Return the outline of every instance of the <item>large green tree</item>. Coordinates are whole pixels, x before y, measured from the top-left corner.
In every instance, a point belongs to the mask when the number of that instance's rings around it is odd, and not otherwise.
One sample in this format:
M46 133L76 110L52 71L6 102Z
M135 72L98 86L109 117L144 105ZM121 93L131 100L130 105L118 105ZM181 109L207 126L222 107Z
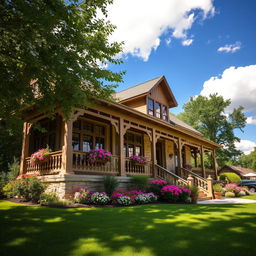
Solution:
M231 103L230 99L225 101L223 97L216 94L214 94L207 97L203 96L199 96L191 98L189 102L184 105L183 108L184 112L181 113L177 116L181 119L192 126L203 134L207 138L223 146L223 148L217 151L217 161L220 166L229 160L238 157L242 152L236 149L235 142L239 142L240 140L234 133L234 129L238 129L242 130L245 126L246 122L246 118L242 112L243 108L241 106L235 109L229 114L225 114L226 109Z
M42 111L50 114L56 106L61 108L67 117L74 106L88 103L92 97L110 99L114 88L117 83L122 81L123 72L115 73L103 67L108 63L117 64L121 63L120 59L116 57L121 51L122 45L116 42L109 42L109 38L115 27L107 21L107 7L113 0L92 0L80 1L72 0L68 1L62 0L1 0L0 5L0 73L1 77L0 84L0 138L6 140L0 145L8 145L10 141L19 148L20 138L20 113L24 107L34 104ZM0 146L0 160L6 162L11 156L4 157L11 148L4 151ZM17 121L17 130L13 129L13 120Z
M237 165L241 165L243 167L252 169L256 171L256 146L253 151L249 154L248 155L244 155L244 154L234 161L231 163Z

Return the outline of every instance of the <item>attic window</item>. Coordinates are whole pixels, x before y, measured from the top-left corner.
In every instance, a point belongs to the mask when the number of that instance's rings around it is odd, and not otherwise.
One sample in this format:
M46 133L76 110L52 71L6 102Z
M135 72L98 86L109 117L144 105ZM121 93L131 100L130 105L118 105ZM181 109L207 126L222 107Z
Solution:
M157 102L156 105L156 116L157 118L161 118L161 104Z
M148 98L148 114L153 116L154 114L154 101L152 99Z
M162 114L163 120L168 121L168 111L166 106L163 106Z

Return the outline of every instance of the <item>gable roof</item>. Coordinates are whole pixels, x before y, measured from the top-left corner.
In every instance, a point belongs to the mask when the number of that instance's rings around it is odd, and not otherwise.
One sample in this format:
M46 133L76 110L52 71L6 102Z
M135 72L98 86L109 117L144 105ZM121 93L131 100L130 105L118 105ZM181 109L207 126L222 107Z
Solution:
M227 168L241 175L241 176L245 176L243 175L250 173L255 173L255 171L249 168L245 168L240 166L236 166L226 165L223 167L222 167L220 171L224 171Z
M180 126L194 132L198 133L198 134L202 135L202 134L191 126L179 119L174 115L170 113L169 114L169 119L172 124Z
M169 98L170 106L170 107L174 107L178 105L176 100L171 90L169 85L164 76L161 76L145 82L129 88L125 90L115 93L114 97L116 97L119 101L121 103L127 101L136 97L144 96L148 94L154 87L159 85L162 81L165 86L168 92L168 95L165 95Z

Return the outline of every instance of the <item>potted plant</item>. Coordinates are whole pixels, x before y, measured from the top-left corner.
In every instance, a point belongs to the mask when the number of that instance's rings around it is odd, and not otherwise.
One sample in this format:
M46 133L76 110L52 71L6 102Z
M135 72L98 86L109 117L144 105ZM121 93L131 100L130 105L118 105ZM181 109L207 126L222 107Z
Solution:
M190 196L191 198L191 202L192 204L196 204L198 200L198 197L199 191L198 187L194 186L190 186L189 189L191 192Z
M108 151L104 149L94 149L88 152L87 159L89 163L93 164L97 163L104 164L111 160L112 155L111 152Z
M46 162L49 158L49 156L51 152L51 150L47 147L48 148L44 148L40 149L32 154L30 158L30 164L33 166L37 164L40 164Z
M146 157L143 156L133 155L128 158L131 160L132 164L137 165L145 165L147 162L148 161Z
M217 184L213 185L213 187L214 195L215 199L221 199L222 197L222 189L223 189L221 185L220 184Z

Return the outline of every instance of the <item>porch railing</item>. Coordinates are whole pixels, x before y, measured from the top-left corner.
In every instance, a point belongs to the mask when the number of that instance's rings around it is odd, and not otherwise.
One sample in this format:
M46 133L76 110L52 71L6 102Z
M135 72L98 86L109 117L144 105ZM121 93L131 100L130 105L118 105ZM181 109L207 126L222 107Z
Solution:
M85 173L92 174L111 174L118 175L119 173L119 157L117 156L113 156L111 157L111 161L105 163L100 161L96 161L93 163L89 161L86 160L86 153L78 152L73 152L73 171L78 174L81 173L81 174Z
M156 170L157 177L158 177L162 179L166 179L171 181L177 185L180 186L186 186L188 185L188 181L184 179L173 173L165 168L161 166L156 164L155 166Z
M128 158L126 158L125 163L125 170L127 175L129 176L129 175L133 176L134 175L138 175L153 176L153 171L152 162L148 162L145 164L135 164Z
M47 175L50 174L57 174L61 170L62 164L62 151L56 151L50 153L48 159L44 162L33 165L30 164L30 157L25 158L25 167L23 171L23 173L30 174Z

